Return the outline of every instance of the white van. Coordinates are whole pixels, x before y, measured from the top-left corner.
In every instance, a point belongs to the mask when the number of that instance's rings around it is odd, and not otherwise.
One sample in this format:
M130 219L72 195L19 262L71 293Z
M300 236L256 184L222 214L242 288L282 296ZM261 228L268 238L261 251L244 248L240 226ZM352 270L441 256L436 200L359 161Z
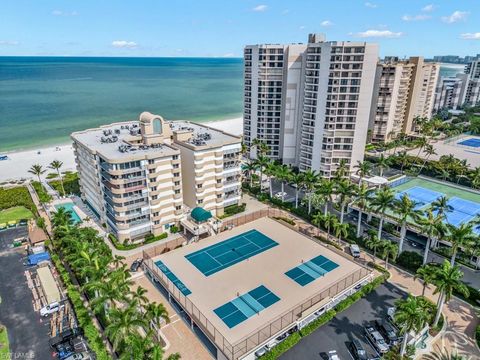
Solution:
M40 315L45 317L60 310L60 309L64 307L64 305L57 302L54 302L50 304L43 307L40 311Z
M360 249L358 245L356 244L352 244L350 245L350 249L351 255L355 258L359 258L360 256Z

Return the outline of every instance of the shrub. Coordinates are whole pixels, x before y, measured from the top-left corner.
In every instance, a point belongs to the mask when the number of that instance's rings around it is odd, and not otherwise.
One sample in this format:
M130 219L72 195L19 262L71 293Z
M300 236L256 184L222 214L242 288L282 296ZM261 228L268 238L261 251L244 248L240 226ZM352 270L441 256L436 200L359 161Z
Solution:
M274 219L283 221L284 222L293 226L297 225L296 224L294 220L284 217L274 217Z
M170 229L169 228L171 234L175 234L175 233L179 232L179 228L178 227L174 225L175 226L171 226Z
M67 194L71 194L80 195L81 193L80 189L78 173L66 172L65 172L63 176L63 185L65 189L65 193ZM61 181L59 180L53 180L48 183L56 190L56 191L63 195L65 195L66 194L62 194L62 190Z
M398 257L396 261L397 264L414 273L416 272L418 268L422 266L423 261L423 257L419 254L415 252L409 251L403 251Z
M23 186L21 187L17 187L6 189L0 188L0 210L8 209L9 208L19 206L23 206L28 209L34 213L36 213L36 208L31 198L28 189Z
M478 346L480 347L480 326L479 324L476 328L475 335L476 341Z
M339 250L343 250L343 249L339 244L335 242L322 237L323 236L315 236L315 238L324 243L332 246L338 249Z
M259 358L259 359L264 360L273 360L278 359L279 356L291 348L295 345L301 340L302 336L297 332L295 332L288 337L282 342L276 346L274 347L268 352Z
M41 203L49 203L52 199L52 198L45 190L41 183L37 181L33 181L32 184L33 187L38 196Z
M239 204L241 205L235 204L231 205L224 208L224 214L218 217L222 219L228 217L245 211L246 207L246 203Z

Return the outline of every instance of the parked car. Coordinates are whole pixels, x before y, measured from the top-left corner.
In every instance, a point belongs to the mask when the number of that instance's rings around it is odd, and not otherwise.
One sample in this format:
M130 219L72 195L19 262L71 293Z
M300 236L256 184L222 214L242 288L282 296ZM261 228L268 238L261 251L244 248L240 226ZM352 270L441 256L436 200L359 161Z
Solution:
M350 249L351 255L355 258L359 258L360 256L360 249L358 245L356 244L352 244L350 245Z
M378 351L382 354L383 354L389 351L389 347L385 340L378 330L373 326L368 324L365 328L365 330L367 338Z
M395 307L389 307L387 310L387 319L392 323L394 323L395 309Z
M273 196L278 199L282 199L282 197L285 198L288 194L285 192L278 192Z
M56 350L56 354L59 359L64 360L74 354L74 350L72 346L67 342L65 343L64 343L57 345Z
M143 259L142 258L138 258L131 264L130 269L131 272L136 272L143 263Z
M60 302L54 302L52 303L47 305L42 308L41 307L40 314L41 316L45 317L58 311L62 308L64 307L64 305L59 303Z
M267 351L268 350L264 347L261 348L255 352L255 355L257 358L263 356Z
M80 353L75 353L71 355L64 359L67 360L90 360L91 358L91 357L88 352L84 352Z
M368 357L366 351L362 345L359 340L355 339L350 343L350 347L349 350L352 356L355 360L368 360Z
M328 352L328 359L331 360L340 360L340 359L336 351L337 350L332 350Z
M390 346L399 344L401 340L399 338L397 334L397 332L391 324L387 322L383 322L375 321L376 327L380 333L387 341Z

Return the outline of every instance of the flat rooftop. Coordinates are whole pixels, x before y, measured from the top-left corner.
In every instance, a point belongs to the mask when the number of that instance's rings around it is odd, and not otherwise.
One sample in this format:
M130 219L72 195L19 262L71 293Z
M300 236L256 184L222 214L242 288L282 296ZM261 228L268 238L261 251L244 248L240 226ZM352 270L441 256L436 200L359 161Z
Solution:
M192 137L187 141L180 141L176 140L177 143L184 144L191 147L219 147L228 144L239 143L241 142L241 138L217 129L212 128L207 125L205 125L188 121L179 120L177 121L169 121L172 131L180 133L183 132L192 132Z
M161 261L175 276L179 287L184 287L189 290L184 292L188 298L232 346L287 311L288 311L333 285L343 278L360 270L360 266L353 262L272 219L265 217L235 228L217 235L153 258L154 262ZM238 306L251 305L260 309L247 314L246 319L233 319L223 312L226 307L233 307L227 303L237 304L239 297L247 300ZM321 256L336 264L318 277L306 266L309 261ZM208 261L204 262L192 261L192 254L202 254L202 249L221 264L221 270L208 271ZM299 274L286 273L296 268L303 269L314 278L302 283L295 279ZM242 249L236 239L245 235L253 244L258 244L260 250L255 250L250 244ZM224 251L229 249L241 253L231 257ZM229 326L219 316L230 318ZM278 244L276 245L268 242L268 238ZM236 245L225 245L236 241Z
M120 159L129 160L135 158L141 159L147 157L151 158L169 156L178 154L179 150L167 144L158 144L154 146L136 145L129 148L123 147L129 145L129 142L141 140L140 133L139 121L124 122L116 123L86 130L72 133L71 137L93 151L100 154L107 159ZM126 151L120 151L121 146Z

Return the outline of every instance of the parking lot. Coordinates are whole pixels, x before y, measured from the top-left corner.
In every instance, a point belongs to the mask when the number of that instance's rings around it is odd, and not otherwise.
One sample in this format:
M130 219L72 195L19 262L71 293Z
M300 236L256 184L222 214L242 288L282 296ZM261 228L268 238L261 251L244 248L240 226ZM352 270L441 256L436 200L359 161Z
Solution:
M321 327L307 337L302 339L297 345L280 357L281 360L312 359L328 359L328 352L335 349L340 359L353 359L347 347L353 339L358 339L362 344L371 358L375 351L369 343L365 336L364 326L372 321L385 319L388 308L393 306L396 300L408 296L405 292L387 282L386 284L380 286L370 294L339 314L327 324Z
M9 247L14 239L27 235L27 231L25 227L0 231L0 262L1 266L0 277L0 322L7 327L10 344L10 350L12 354L11 358L43 360L52 359L52 355L48 343L49 339L48 332L48 320L43 321L38 313L34 311L32 304L32 295L30 289L28 288L24 274L25 268L23 264L25 253L22 247L14 249Z

